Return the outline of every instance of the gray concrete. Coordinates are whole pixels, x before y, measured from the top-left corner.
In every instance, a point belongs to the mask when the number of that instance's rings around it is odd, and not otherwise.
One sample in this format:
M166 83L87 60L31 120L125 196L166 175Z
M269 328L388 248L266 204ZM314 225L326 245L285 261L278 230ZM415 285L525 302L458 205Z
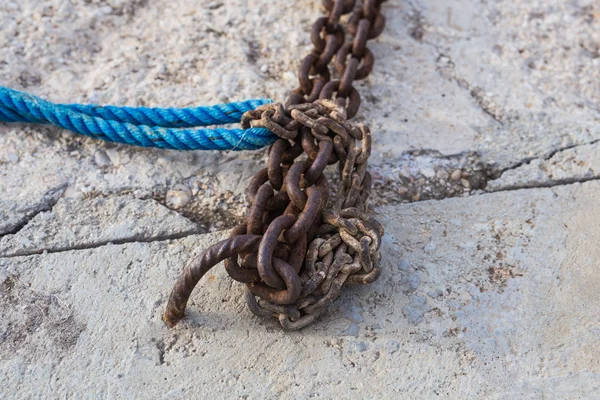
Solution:
M600 212L596 198L600 192L599 182L557 188L528 190L379 208L378 213L388 230L384 244L384 274L374 286L349 288L321 321L298 333L283 333L274 322L258 320L244 306L242 285L234 284L220 268L200 284L190 303L187 320L175 329L168 329L160 319L169 286L190 256L223 234L192 235L180 240L100 246L93 249L3 259L2 342L1 350L4 392L28 398L40 393L100 397L183 397L212 395L221 398L336 398L446 397L455 398L592 398L600 389L600 326L597 270Z
M0 241L0 256L29 255L46 251L51 252L96 247L109 243L172 239L196 233L200 230L195 224L177 213L162 206L154 200L145 201L123 197L112 197L87 200L60 199L51 211L39 213L25 226L15 234L4 236Z
M217 268L193 295L187 319L174 330L165 328L159 316L173 281L191 256L219 238L245 214L243 190L250 176L264 164L265 151L235 153L162 151L104 143L49 127L0 124L0 347L0 388L3 398L182 398L210 396L216 398L595 398L600 389L599 205L600 7L592 0L562 1L389 0L384 7L389 26L371 46L377 60L373 75L357 85L364 101L357 120L370 124L374 133L373 169L375 210L386 227L382 278L371 287L349 288L318 323L298 333L283 333L275 324L254 318L243 305L242 289ZM296 84L294 73L300 56L311 49L307 30L320 12L317 0L301 0L296 8L263 1L109 1L26 0L0 2L0 83L57 101L158 106L184 106L256 97L282 99Z

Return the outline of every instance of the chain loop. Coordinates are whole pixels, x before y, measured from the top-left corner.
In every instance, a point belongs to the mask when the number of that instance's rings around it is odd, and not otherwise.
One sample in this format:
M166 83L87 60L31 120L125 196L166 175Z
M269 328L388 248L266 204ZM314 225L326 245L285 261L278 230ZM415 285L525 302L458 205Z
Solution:
M380 34L385 24L385 19L380 11L382 0L322 0L328 15L317 19L311 30L312 52L301 61L298 70L299 87L293 91L285 104L267 104L244 114L241 121L244 127L265 127L280 137L270 148L267 167L257 172L251 180L246 192L249 209L245 223L232 230L230 238L211 247L200 259L188 267L173 289L165 315L166 322L173 325L180 319L193 286L210 267L209 263L225 259L225 267L230 277L247 285L246 301L251 311L258 316L274 316L285 330L300 329L315 321L338 296L345 285L372 283L381 275L381 240L383 227L368 214L366 204L371 188L371 177L366 167L371 151L372 133L364 126L356 126L349 121L359 110L360 96L353 83L368 76L373 68L374 58L366 43ZM338 163L339 183L334 196L330 196L330 186L325 174L326 166ZM345 44L345 34L340 22L341 16L351 12L347 29L354 40ZM336 79L331 80L330 65L334 57Z

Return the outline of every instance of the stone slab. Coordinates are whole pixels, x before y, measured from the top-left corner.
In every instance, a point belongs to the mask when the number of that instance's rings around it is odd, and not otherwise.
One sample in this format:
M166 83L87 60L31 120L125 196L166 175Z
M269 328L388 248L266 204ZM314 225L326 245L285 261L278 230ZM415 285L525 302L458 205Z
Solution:
M3 236L0 240L0 256L28 255L46 252L58 252L67 250L94 247L111 242L116 243L141 241L162 240L186 236L200 231L198 226L174 211L170 210L153 200L141 200L124 197L111 197L91 199L84 201L73 199L60 199L51 211L39 213L15 234Z
M201 248L216 240L224 234L194 235L179 240L102 246L92 249L1 259L2 280L0 366L4 391L9 397L158 397L181 398L213 396L219 398L435 398L590 398L600 389L599 281L595 277L600 254L596 245L600 237L599 182L517 191L378 208L378 214L386 228L382 277L373 286L349 288L320 321L300 332L285 333L272 321L260 321L244 307L242 285L234 284L219 267L202 281L189 302L188 316L176 329L168 329L159 318L171 285L187 260Z

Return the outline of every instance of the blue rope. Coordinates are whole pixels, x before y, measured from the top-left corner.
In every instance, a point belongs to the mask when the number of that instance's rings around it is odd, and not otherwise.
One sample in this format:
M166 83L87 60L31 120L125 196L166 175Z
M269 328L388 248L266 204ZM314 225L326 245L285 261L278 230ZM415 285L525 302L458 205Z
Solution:
M102 106L74 104L55 104L28 94L0 86L0 122L48 123L75 132L99 139L145 147L154 147L183 150L255 150L273 143L278 138L275 134L264 128L236 129L215 128L181 129L239 122L243 113L273 101L266 99L259 99L218 105L188 108L162 108Z

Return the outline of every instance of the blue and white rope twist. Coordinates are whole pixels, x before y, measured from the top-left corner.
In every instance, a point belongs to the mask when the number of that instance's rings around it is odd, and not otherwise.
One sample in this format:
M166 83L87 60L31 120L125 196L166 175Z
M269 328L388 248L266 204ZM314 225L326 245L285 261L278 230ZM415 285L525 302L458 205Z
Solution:
M182 150L256 150L272 143L278 138L275 134L264 128L235 129L213 128L185 129L240 122L243 113L273 101L268 99L255 99L219 105L184 108L160 108L104 106L73 104L56 104L22 92L0 86L0 122L16 122L50 124L81 134L103 140L145 147L155 147Z

